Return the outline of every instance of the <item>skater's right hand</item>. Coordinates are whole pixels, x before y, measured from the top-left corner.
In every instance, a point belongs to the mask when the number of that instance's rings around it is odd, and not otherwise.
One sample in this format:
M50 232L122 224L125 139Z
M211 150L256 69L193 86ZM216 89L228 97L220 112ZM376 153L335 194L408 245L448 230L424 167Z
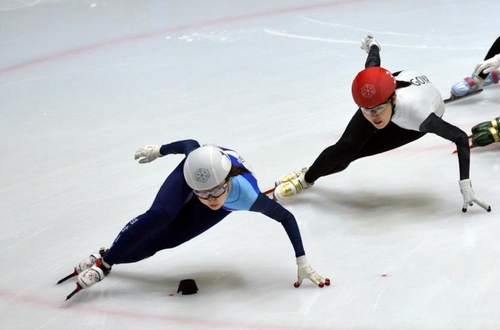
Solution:
M138 149L135 154L134 158L135 160L139 159L139 163L144 164L144 163L148 163L158 158L163 156L160 152L161 145L147 145Z
M459 181L459 184L461 192L463 196L463 205L462 212L467 212L467 210L468 206L472 206L474 202L475 203L484 209L488 212L490 212L492 208L480 199L476 197L472 188L470 179L465 179L467 180L463 180Z
M324 278L316 273L310 266L305 256L305 255L297 258L298 274L298 278L297 282L293 285L297 288L301 285L304 278L308 278L322 289L325 285L328 286L330 285L330 281L328 278Z
M490 73L491 71L495 70L500 67L500 54L497 54L497 55L487 60L478 63L474 71L475 75L479 75L482 71L486 74Z

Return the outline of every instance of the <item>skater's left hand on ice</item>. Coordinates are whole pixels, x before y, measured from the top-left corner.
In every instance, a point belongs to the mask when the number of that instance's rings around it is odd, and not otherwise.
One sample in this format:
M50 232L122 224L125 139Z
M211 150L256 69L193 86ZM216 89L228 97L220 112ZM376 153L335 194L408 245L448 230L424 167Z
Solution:
M490 212L492 208L480 199L476 197L472 188L470 179L465 179L467 180L463 180L459 181L459 184L461 192L463 196L463 206L462 210L464 213L467 212L467 206L472 206L474 202L475 203L484 209L488 212Z
M294 285L297 289L301 285L304 278L308 278L309 279L316 284L322 289L325 285L328 286L330 285L330 281L328 278L324 278L316 273L310 266L305 256L297 257L298 273L298 281Z
M487 74L496 69L500 67L500 54L497 54L497 55L487 60L478 63L476 67L474 72L476 76L483 72Z
M136 160L140 158L139 163L144 164L144 163L148 163L158 158L163 156L160 152L161 145L146 145L137 150L135 154L134 159Z

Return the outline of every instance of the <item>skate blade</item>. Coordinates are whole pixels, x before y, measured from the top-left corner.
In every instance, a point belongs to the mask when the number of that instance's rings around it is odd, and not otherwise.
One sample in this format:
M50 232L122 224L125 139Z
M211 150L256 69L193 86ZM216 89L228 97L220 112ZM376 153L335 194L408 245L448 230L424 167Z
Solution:
M77 286L75 290L67 296L65 301L69 300L71 298L82 289L82 288L78 282L77 285Z
M78 274L75 269L74 272L70 274L58 281L56 285L60 284L75 276L79 275Z

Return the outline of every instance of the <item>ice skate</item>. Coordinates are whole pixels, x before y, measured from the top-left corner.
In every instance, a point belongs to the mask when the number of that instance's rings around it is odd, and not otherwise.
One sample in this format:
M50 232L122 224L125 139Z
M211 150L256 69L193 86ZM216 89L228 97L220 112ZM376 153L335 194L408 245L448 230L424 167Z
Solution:
M97 260L96 260L95 264L91 267L78 275L78 284L83 288L87 288L101 281L105 276L109 274L111 268L102 258Z
M307 189L313 185L313 183L308 183L305 179L305 174L307 171L306 167L302 169L286 175L278 179L277 183L284 179L288 180L281 183L275 188L274 193L274 199L279 201L289 197L291 197L302 192Z
M483 85L484 80L479 77L473 75L472 77L467 77L463 80L453 85L451 89L451 93L452 97L459 98L476 91Z
M500 117L498 117L494 119L493 120L480 123L472 127L471 130L472 134L476 134L481 131L485 131L490 129L491 128L495 128L493 129L499 130L500 126Z
M302 168L290 173L288 173L284 175L275 181L275 188L283 183L291 181L291 180L296 179L303 173L307 172L308 168L309 167L304 167Z
M78 275L78 281L76 285L76 289L69 295L67 296L66 300L70 299L75 294L83 289L88 288L101 281L108 275L111 270L111 266L106 263L101 257L95 261L94 265L89 268Z
M486 87L493 84L497 84L499 81L499 70L493 70L484 80L479 77L474 75L474 74L470 77L466 77L463 81L459 82L452 86L451 93L453 97L458 98L462 97L476 91L482 87Z
M493 127L489 127L488 129L479 131L472 135L472 146L475 147L483 147L488 145L492 143L500 141L500 135L497 129Z
M80 261L74 268L73 272L65 277L58 281L57 284L60 284L64 282L72 277L76 276L86 270L92 267L98 259L102 258L106 254L109 249L102 247L98 252L94 253Z

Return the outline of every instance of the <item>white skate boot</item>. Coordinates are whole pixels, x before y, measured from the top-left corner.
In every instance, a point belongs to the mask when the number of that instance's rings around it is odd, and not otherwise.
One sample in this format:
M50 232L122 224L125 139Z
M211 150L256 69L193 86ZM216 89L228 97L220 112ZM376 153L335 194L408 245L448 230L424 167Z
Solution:
M305 167L304 168L285 175L276 181L277 185L273 193L274 199L279 201L289 197L291 197L307 189L313 185L313 183L308 183L305 179L305 174L309 168Z
M305 173L308 169L308 167L304 167L302 168L290 173L288 173L284 175L275 181L275 187L276 187L283 183L288 182L299 177L302 173Z
M109 249L108 249L104 247L100 248L99 252L94 253L82 260L75 266L73 272L65 277L58 281L57 284L60 284L64 282L72 277L76 276L87 269L88 269L93 266L96 261L97 260L101 258L106 254Z
M97 260L103 257L109 249L103 247L97 252L92 254L88 257L84 259L76 266L75 267L76 272L79 274L85 270L86 270L90 268L95 264L96 260Z
M83 288L87 288L103 280L105 276L109 274L111 268L102 258L95 260L95 264L78 275L78 284Z
M83 289L88 288L101 281L108 275L111 270L111 266L105 262L101 257L95 261L94 265L84 271L78 275L78 280L76 285L76 289L70 294L67 296L66 300L70 299L75 294Z

